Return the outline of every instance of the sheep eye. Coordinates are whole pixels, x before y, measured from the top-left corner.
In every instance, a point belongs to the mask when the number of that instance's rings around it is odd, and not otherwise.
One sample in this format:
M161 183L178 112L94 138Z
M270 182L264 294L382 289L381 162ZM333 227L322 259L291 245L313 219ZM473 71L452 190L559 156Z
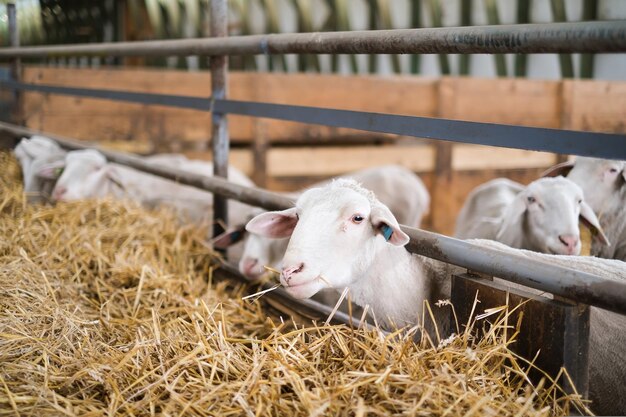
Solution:
M531 196L528 196L527 199L528 203L532 203L531 204L536 202L536 201L535 197Z
M579 199L578 202L578 204L581 204L582 203L582 199Z
M297 220L299 220L299 215L297 212L295 215Z
M364 217L360 215L357 214L353 216L352 217L351 221L356 224L357 224L361 223L364 219Z
M608 171L612 174L618 173L617 172L618 170L616 168L612 168Z

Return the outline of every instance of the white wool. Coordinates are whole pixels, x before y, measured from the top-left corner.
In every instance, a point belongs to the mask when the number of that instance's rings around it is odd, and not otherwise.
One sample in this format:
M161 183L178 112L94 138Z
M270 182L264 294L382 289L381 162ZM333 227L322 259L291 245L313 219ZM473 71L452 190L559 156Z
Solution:
M541 178L524 187L520 184L504 179L495 179L478 187L470 193L458 217L455 236L462 239L473 238L482 238L496 240L515 248L532 250L537 252L561 254L579 254L581 249L579 226L579 218L583 218L595 227L600 229L599 221L591 208L586 202L581 188L573 182L563 177ZM601 241L601 233L596 240Z
M583 189L586 198L598 216L602 227L611 243L609 246L603 245L593 242L592 249L592 254L600 257L618 259L626 261L626 161L607 160L592 158L578 157L574 162L573 168L566 177L579 185Z
M301 263L307 266L314 278L317 273L324 278L313 293L327 285L339 291L348 286L353 302L361 306L368 305L381 324L403 326L421 321L425 299L434 306L437 301L449 295L449 265L424 257L408 253L405 248L386 241L371 222L378 215L399 235L403 234L391 212L370 192L358 185L356 181L343 179L335 181L323 188L318 188L307 191L297 200L297 210L301 217L291 237L283 263L284 267ZM447 311L435 307L437 323L441 330L447 329ZM365 220L358 227L347 223L353 211L364 216Z
M22 168L24 186L24 190L27 195L28 201L32 203L37 202L41 202L48 197L54 186L54 180L39 177L39 172L45 167L51 165L56 165L61 166L66 154L57 143L50 139L42 136L35 135L30 138L23 138L15 148L14 152Z
M319 188L327 185L348 188L362 194L370 201L377 199L389 207L400 223L414 227L419 227L423 216L429 212L430 198L428 191L419 177L411 171L401 166L395 165L384 165L346 174L334 180L326 181L313 185L308 188ZM244 252L239 263L239 271L250 279L255 279L265 272L264 266L280 269L283 256L287 247L288 240L267 238L245 232ZM284 194L295 199L304 191L296 193ZM243 231L242 227L235 229ZM262 212L259 210L255 215Z

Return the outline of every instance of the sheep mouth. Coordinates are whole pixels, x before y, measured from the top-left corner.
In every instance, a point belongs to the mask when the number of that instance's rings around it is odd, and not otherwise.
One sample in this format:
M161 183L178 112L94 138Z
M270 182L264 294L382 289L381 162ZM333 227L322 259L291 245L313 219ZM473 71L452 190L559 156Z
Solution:
M316 281L320 279L320 276L318 276L314 278L303 282L295 283L297 284L283 283L283 284L287 289L305 287L303 286L309 285L316 282Z

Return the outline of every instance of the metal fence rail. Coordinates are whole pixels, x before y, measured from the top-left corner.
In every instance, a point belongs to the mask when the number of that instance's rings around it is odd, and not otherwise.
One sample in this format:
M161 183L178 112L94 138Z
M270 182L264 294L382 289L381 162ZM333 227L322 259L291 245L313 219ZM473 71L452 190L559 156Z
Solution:
M268 118L392 134L483 145L596 157L610 159L626 159L626 135L507 125L399 115L266 103L171 95L45 85L21 83L13 81L0 81L0 87L24 91L29 91L105 99L145 104L160 105L229 114Z
M523 256L505 253L489 248L483 247L461 240L405 226L401 227L411 238L408 250L428 257L490 275L553 294L572 301L593 305L622 314L626 314L626 281L618 281L602 278L591 274L537 261L531 261ZM149 164L140 157L124 153L103 150L96 148L106 156L109 161L126 165L142 171L229 197L243 202L270 210L282 210L293 206L293 201L283 196L258 189L245 187L220 178L203 176L172 168ZM43 133L21 127L0 122L0 131L16 136L30 136ZM95 148L92 144L76 141L53 135L46 134L67 149Z
M25 58L51 58L74 55L87 56L138 56L239 55L304 53L323 54L416 54L457 53L465 54L484 53L563 53L626 52L626 25L624 21L526 24L468 27L407 29L364 31L276 34L229 37L222 39L211 38L151 41L7 48L0 49L0 59Z

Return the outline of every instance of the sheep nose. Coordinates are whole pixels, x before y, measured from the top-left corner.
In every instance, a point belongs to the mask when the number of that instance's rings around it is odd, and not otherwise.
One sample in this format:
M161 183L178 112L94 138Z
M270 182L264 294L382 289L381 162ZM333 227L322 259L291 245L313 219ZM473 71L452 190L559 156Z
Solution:
M245 258L242 262L242 270L243 274L248 278L253 279L259 278L260 274L254 271L254 267L258 264L258 259L254 258Z
M281 278L288 284L293 276L301 272L304 268L304 263L300 263L299 265L287 268L283 268L283 269L281 273Z
M67 191L67 188L62 186L56 186L54 190L52 196L54 200L61 200L63 196Z
M577 245L579 240L578 236L572 235L559 235L559 239L561 243L567 247L570 252L573 252Z

